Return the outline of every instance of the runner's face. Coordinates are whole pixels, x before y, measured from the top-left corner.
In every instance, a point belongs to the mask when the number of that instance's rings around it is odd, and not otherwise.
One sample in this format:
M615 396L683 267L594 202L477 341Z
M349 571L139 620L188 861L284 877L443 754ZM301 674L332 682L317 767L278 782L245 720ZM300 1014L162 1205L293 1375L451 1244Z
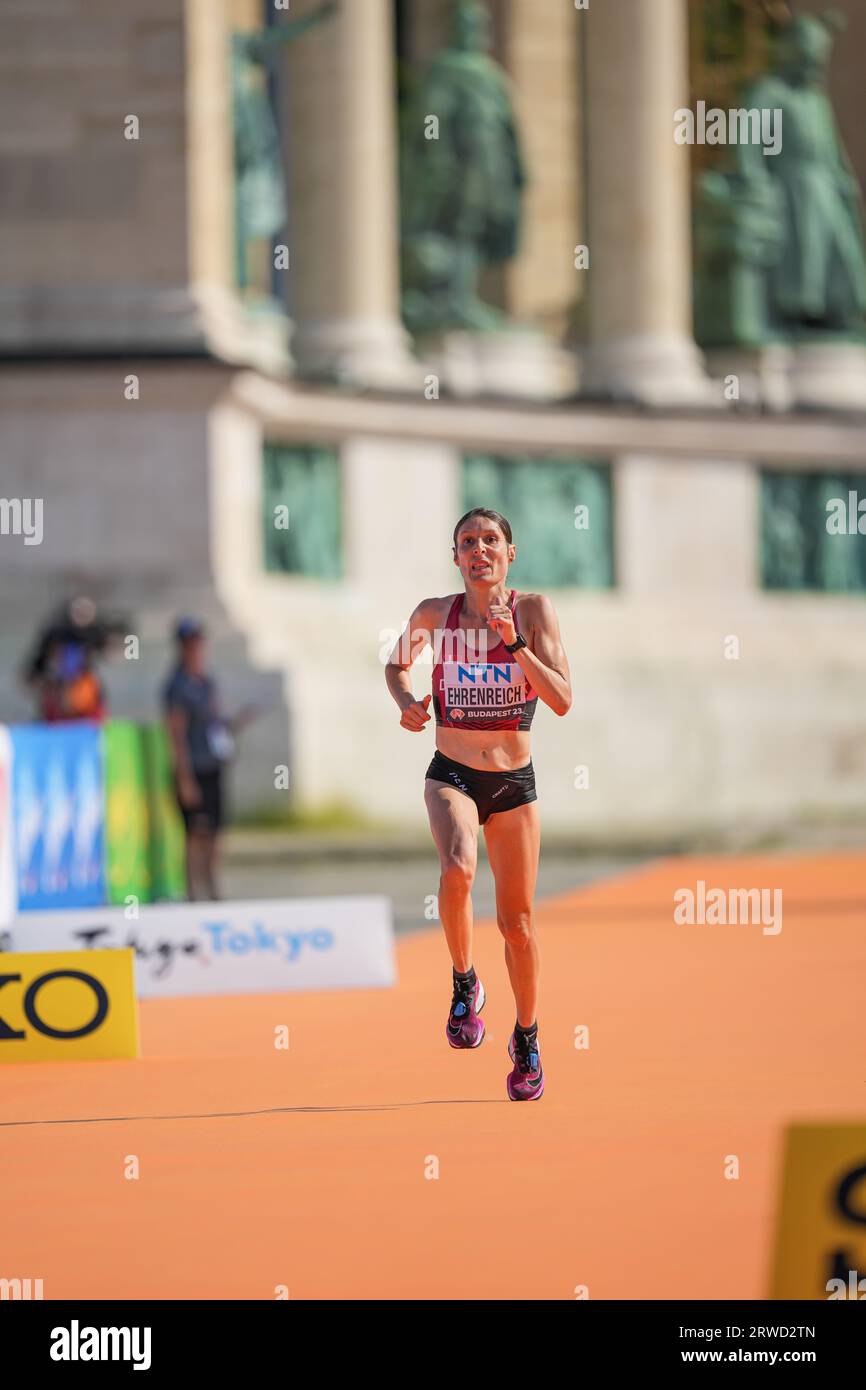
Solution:
M463 526L458 534L455 550L455 560L466 583L492 586L505 581L509 565L514 559L515 547L508 544L499 524L481 516Z

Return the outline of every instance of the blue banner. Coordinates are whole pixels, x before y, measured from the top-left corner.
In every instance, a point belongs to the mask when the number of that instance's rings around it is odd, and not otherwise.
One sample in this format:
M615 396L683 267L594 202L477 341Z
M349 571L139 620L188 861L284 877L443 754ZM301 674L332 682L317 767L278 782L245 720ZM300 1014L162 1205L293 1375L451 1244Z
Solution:
M101 906L106 900L104 864L104 799L100 726L88 723L22 726L11 728L13 754L13 817L15 825L19 912L31 909Z

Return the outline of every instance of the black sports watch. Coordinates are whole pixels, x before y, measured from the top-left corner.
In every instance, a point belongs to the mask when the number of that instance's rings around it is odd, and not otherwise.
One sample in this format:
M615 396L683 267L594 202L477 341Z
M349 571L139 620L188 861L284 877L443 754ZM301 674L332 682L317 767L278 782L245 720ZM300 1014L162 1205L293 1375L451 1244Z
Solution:
M518 634L515 642L511 645L505 644L507 651L512 654L519 650L519 649L527 647L527 643L522 635Z

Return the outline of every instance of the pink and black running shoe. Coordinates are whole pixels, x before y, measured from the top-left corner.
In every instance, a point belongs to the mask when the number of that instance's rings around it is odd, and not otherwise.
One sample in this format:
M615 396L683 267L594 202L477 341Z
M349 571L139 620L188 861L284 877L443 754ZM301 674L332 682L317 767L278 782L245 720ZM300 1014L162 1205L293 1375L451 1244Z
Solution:
M477 978L472 986L460 981L455 981L451 1008L446 1027L446 1034L449 1044L454 1048L475 1048L481 1043L485 1032L485 1025L479 1015L484 1005L486 996L481 981Z
M537 1039L537 1032L532 1033L528 1038L524 1033L518 1038L514 1031L508 1045L509 1055L514 1063L513 1070L507 1079L507 1088L509 1099L513 1101L527 1101L539 1099L544 1091L544 1079Z

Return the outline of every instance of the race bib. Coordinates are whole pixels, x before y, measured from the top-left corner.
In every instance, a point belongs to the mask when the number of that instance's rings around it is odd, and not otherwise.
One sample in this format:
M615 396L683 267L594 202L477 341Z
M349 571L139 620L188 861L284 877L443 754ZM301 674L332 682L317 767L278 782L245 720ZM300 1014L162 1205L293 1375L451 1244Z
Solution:
M459 718L463 715L481 720L485 718L498 719L514 716L522 710L527 698L526 678L518 663L455 663L443 663L442 703L449 719Z

